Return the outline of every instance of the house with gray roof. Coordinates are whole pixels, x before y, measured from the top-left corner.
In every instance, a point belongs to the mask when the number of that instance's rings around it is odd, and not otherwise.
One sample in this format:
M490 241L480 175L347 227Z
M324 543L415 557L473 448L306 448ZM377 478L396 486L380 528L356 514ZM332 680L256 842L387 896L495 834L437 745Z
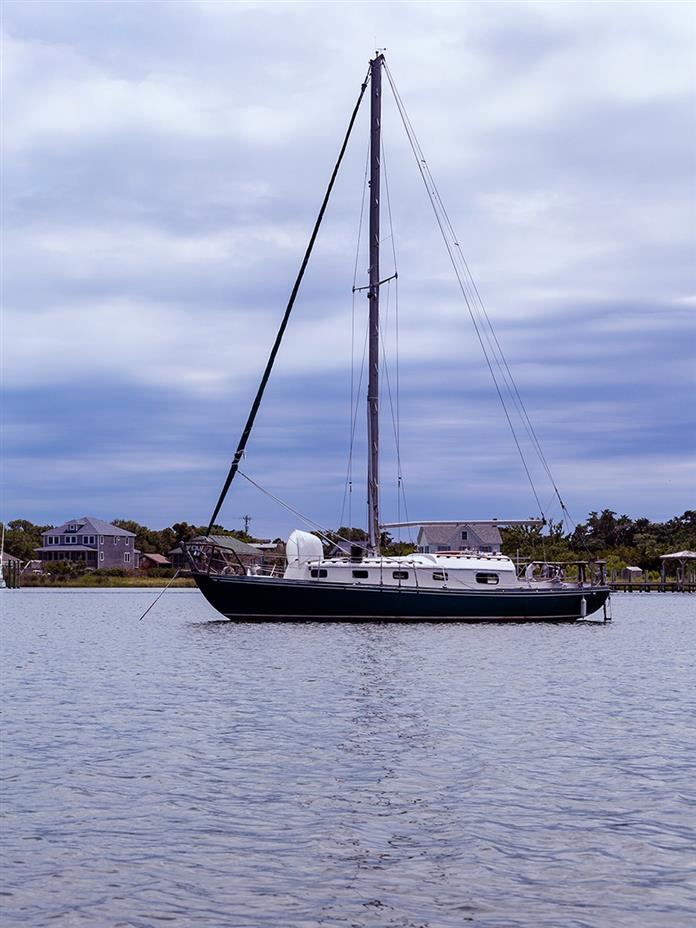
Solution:
M491 553L500 553L501 547L501 538L498 526L493 523L481 523L471 524L467 523L455 524L424 524L420 527L417 538L417 551L421 553L434 553L446 551L471 551Z
M217 549L230 554L236 563L259 562L262 557L262 551L255 546L246 543L232 536L211 535L213 536L198 536L186 543L193 548L200 545L208 546L212 544ZM184 570L188 569L190 565L180 544L168 551L168 557L173 567Z
M116 567L131 569L138 567L139 552L135 549L135 534L97 518L85 516L65 523L42 533L42 546L36 550L44 568L57 561L82 561L88 569Z

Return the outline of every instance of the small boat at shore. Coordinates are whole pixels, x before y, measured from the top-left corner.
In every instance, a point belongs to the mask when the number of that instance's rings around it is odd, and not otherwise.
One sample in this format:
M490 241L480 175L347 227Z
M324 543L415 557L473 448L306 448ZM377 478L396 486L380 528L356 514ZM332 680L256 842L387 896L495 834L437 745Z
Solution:
M197 585L214 608L229 619L256 621L334 621L565 622L583 619L605 607L609 597L601 565L578 567L577 580L567 581L558 569L546 569L538 579L529 569L520 577L514 561L501 553L467 549L386 556L380 551L383 529L415 523L381 523L379 501L380 429L380 289L388 282L380 276L380 210L382 102L382 75L385 68L403 120L403 107L381 53L376 53L370 64L304 258L259 387L205 537L183 547ZM235 475L246 477L239 468L277 354L365 91L369 85L371 105L369 179L369 279L365 288L369 302L367 412L367 541L363 546L348 542L350 555L328 556L318 535L296 529L287 540L285 570L251 568L233 560L212 537L214 524ZM458 266L453 257L459 247L448 219L440 221L437 202L432 202L468 306L466 282L458 274L469 273L465 262ZM403 121L427 188L429 173L407 119ZM542 525L545 519L497 521L496 525ZM476 328L483 350L487 349Z

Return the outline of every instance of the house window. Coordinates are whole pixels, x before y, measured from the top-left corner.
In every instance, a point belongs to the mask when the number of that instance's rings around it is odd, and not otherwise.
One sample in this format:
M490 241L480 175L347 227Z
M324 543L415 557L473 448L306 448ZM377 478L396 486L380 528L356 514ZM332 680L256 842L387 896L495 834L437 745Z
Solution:
M104 543L104 537L105 536L101 535L99 537L99 543L103 545Z
M394 579L399 580L404 580L408 579L409 575L408 571L393 571L392 575Z
M480 572L475 575L476 582L481 584L496 585L499 583L499 576L497 573L487 572Z
M77 531L77 524L73 523L69 525L69 531Z
M130 538L128 537L126 537L125 541L125 545L128 546L129 546L130 542Z
M480 551L485 553L489 553L493 550L492 549L490 545L486 545L488 546L482 546L480 547Z
M437 551L446 551L448 550L448 546L446 545L438 545L437 547Z
M124 555L124 562L126 563L130 563L131 555L130 557L130 552L125 552Z
M367 570L352 570L352 577L355 579L366 579L370 576Z
M448 581L448 573L445 571L434 571L431 578L435 581Z
M99 555L99 559L100 561L104 561L104 552L102 551L100 551Z
M468 540L468 531L462 531L461 534L461 539L465 541Z
M113 541L114 545L118 545L120 540L118 536L114 536L113 539Z
M326 569L311 569L310 574L312 578L325 578L329 575Z

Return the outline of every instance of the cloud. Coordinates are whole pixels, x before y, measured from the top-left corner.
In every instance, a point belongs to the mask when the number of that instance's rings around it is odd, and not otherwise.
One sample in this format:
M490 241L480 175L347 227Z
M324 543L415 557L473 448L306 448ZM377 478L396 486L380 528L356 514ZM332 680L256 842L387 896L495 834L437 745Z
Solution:
M413 3L33 3L7 3L4 21L4 367L6 510L45 521L88 510L163 524L179 517L202 522L210 508L275 334L376 35L388 48L389 62L491 316L548 453L577 507L656 513L690 506L694 382L694 171L694 25L683 4ZM403 458L417 514L447 517L448 494L457 510L486 517L496 501L525 516L532 508L506 427L394 109L385 93L385 155L399 276L399 333ZM346 460L351 356L360 367L367 300L351 293L366 152L366 109L362 111L250 446L248 464L278 491L287 486L294 505L329 523L339 518ZM287 517L240 485L228 510L253 511L271 534ZM394 471L388 400L384 395L385 475ZM395 288L391 284L385 340L395 345ZM364 284L367 259L363 229L357 284ZM386 214L383 269L393 271ZM385 476L385 505L396 505ZM356 463L365 443L360 420Z

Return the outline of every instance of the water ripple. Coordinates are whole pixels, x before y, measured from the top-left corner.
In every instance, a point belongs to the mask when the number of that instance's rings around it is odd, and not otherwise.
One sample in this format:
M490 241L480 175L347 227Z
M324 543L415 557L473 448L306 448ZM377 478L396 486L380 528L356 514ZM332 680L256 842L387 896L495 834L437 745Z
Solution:
M3 677L3 926L133 928L219 926L238 928L460 928L465 924L491 928L679 928L696 923L696 794L692 785L696 735L693 598L616 596L612 626L532 626L236 625L219 621L195 592L172 591L143 623L137 621L149 592L13 591L4 595Z

